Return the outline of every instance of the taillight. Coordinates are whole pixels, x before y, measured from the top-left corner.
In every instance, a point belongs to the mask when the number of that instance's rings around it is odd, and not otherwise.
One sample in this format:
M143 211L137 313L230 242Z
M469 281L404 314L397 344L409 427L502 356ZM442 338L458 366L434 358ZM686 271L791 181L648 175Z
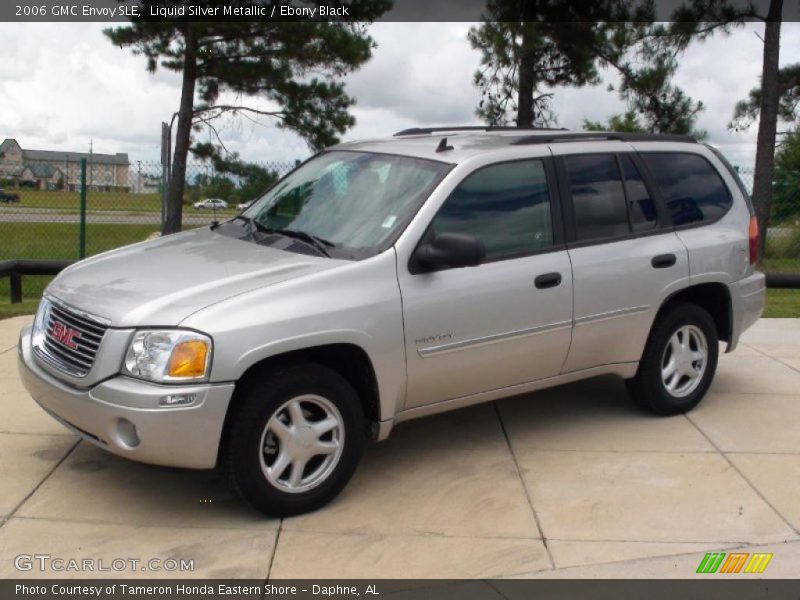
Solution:
M759 231L757 218L756 216L752 216L749 223L749 260L751 265L755 265L758 261L759 241Z

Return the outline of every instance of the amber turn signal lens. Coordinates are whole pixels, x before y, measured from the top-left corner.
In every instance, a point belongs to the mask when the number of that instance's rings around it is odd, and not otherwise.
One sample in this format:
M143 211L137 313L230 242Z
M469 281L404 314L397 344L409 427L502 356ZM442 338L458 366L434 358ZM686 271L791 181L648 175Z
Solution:
M206 363L208 348L204 341L196 340L191 340L177 344L172 351L168 364L168 376L179 378L195 378L205 376Z

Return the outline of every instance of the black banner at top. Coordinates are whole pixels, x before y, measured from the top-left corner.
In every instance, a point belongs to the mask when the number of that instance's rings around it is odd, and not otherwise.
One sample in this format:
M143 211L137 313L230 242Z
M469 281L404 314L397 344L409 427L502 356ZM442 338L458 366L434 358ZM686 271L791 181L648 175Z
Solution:
M135 19L201 21L205 22L244 21L249 22L318 20L356 22L371 21L374 8L370 0L92 0L1 0L0 5L0 22L123 22ZM477 22L485 15L488 0L386 0L392 7L374 20L378 22ZM760 21L767 16L770 0L726 0L725 4L742 12L752 6L752 12L742 20ZM655 0L655 18L660 21L673 21L680 6L691 4L693 0ZM570 21L588 21L579 0L561 0L571 5L564 18ZM800 21L800 2L784 2L782 21ZM634 8L647 0L619 0Z

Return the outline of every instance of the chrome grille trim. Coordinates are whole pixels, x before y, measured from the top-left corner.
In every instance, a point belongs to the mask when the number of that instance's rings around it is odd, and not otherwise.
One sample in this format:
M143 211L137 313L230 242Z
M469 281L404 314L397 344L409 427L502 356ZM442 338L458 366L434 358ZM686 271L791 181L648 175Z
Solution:
M108 327L104 324L84 313L67 306L51 298L47 298L49 304L43 319L44 338L42 344L34 348L38 356L55 368L74 377L85 377L91 370L101 343ZM56 321L80 334L73 338L75 348L71 347L56 338L53 328Z

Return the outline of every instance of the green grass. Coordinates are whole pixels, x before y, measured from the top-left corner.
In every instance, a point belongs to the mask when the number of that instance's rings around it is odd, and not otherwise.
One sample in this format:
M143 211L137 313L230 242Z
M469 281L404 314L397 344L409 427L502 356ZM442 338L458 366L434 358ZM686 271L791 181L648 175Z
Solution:
M789 318L800 318L800 290L796 289L767 289L766 305L763 317L774 318L784 317Z
M87 211L96 211L155 212L160 214L161 208L161 197L159 193L141 194L135 194L121 191L103 192L92 191L87 194ZM13 192L20 194L21 202L10 206L21 208L51 209L63 213L74 214L80 211L80 194L76 192L33 190L22 188ZM230 209L217 211L218 215L228 215L233 216L239 212L233 205ZM202 213L188 205L183 209L187 214ZM206 210L201 212L211 214L211 210Z
M0 260L21 258L38 259L65 259L76 260L78 256L78 225L61 223L0 223ZM158 230L158 225L140 225L90 224L87 227L87 255L91 255L115 248L144 240L152 233ZM23 281L23 294L25 298L38 299L46 286L52 278L48 276L24 276ZM7 317L9 289L9 278L0 278L0 318Z
M39 301L38 299L25 299L21 304L11 304L8 296L0 296L0 320L23 315L32 315L37 309Z

